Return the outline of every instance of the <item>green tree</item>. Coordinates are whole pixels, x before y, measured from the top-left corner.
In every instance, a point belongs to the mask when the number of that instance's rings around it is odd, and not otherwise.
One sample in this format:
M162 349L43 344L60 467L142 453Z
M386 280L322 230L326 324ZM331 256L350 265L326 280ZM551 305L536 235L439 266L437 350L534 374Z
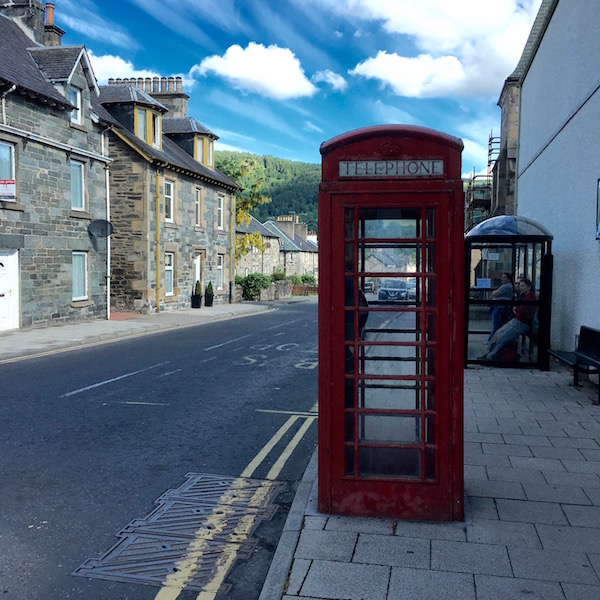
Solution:
M264 169L259 169L256 163L248 155L228 152L215 154L215 165L219 170L232 179L240 186L241 190L236 196L236 225L248 225L251 218L251 212L259 206L271 202L271 198L261 192L264 184ZM236 236L236 242L235 255L237 264L240 257L249 252L253 246L264 252L263 238L259 232L247 233L243 236Z

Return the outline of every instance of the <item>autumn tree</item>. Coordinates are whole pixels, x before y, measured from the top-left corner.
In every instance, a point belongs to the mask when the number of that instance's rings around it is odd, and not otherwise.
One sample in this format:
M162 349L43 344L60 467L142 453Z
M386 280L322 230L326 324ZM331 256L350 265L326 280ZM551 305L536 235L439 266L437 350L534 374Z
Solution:
M251 219L251 212L259 206L271 202L271 197L264 195L261 191L265 181L264 168L258 163L243 155L237 155L233 153L228 153L224 156L215 155L215 166L222 172L238 184L241 189L236 195L236 226L243 226L247 227ZM254 245L262 253L265 248L263 239L259 231L235 236L236 242L235 255L237 264L240 257L249 252Z

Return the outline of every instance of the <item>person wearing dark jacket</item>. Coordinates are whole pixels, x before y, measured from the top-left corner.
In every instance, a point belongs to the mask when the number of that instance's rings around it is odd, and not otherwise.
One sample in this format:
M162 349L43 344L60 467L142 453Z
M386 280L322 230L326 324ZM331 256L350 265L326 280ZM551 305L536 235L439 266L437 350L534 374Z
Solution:
M484 357L488 360L495 360L503 349L509 344L531 329L537 308L535 304L528 303L536 300L531 281L527 279L523 279L519 281L519 291L522 297L520 298L524 303L517 306L515 310L515 317L497 331L494 339L492 339L492 346L491 351Z

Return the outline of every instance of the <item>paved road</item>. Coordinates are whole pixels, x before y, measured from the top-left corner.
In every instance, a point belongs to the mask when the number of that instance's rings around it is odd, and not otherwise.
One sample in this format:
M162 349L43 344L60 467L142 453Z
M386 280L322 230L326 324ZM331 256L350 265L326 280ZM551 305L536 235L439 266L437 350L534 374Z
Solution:
M0 366L2 397L0 404L0 547L0 596L9 600L61 600L69 598L89 600L216 599L250 600L257 598L296 486L316 444L316 422L311 412L317 400L317 313L315 301L282 306L278 311ZM248 513L259 515L243 535L236 528L234 543L223 547L223 536L210 534L202 549L185 537L189 532L175 525L173 544L160 543L158 557L162 562L165 552L184 542L192 556L191 561L171 561L173 575L187 570L200 572L211 556L218 563L209 576L208 596L187 590L171 577L169 588L71 575L89 559L102 557L119 540L131 541L133 535L117 538L131 522L147 522L152 511L181 507L199 513L205 497L196 506L176 499L192 480L188 473L200 474L220 491L210 500L231 507L231 485L240 485L243 497L250 479L282 483L274 494L269 486L252 491L252 501L260 496L263 502L241 511L248 524ZM143 582L149 579L143 559L129 566L131 579ZM212 506L206 528L226 531L230 522L217 516ZM242 548L246 560L223 560L232 549ZM137 534L136 543L147 534Z

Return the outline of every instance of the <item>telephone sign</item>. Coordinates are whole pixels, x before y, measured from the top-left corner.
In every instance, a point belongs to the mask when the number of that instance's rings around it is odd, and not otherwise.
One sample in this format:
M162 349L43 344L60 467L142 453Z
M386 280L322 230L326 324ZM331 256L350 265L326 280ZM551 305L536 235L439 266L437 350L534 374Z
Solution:
M323 178L319 195L319 509L326 513L431 520L463 520L463 457L462 408L464 304L463 279L463 247L464 199L460 168L461 140L430 129L400 125L371 127L346 133L321 144Z

